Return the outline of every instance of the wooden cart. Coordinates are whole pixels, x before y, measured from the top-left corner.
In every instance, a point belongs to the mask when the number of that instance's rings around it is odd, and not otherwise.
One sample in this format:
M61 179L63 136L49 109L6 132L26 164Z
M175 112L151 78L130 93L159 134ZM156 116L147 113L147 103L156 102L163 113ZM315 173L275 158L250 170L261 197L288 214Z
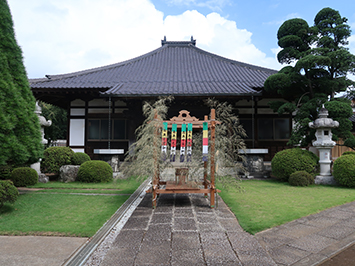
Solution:
M199 129L201 130L206 129L206 124L210 133L209 135L207 131L207 141L209 141L209 147L210 156L205 156L204 160L203 181L200 181L193 187L187 184L188 168L175 168L175 180L171 181L163 181L160 177L158 166L156 165L153 177L152 178L152 187L147 192L152 194L152 208L156 208L158 194L185 193L202 193L206 196L210 193L210 207L215 208L215 194L220 191L216 189L215 184L215 126L221 123L215 120L215 110L211 108L210 120L206 114L203 121L198 119L195 117L191 117L189 112L185 110L180 111L178 116L165 121L165 127L170 130L173 128L180 130L188 124L194 129ZM208 157L210 161L210 180L207 179L208 173ZM204 137L206 137L206 132L204 132ZM158 163L158 159L156 157L156 163ZM159 130L157 130L157 134L159 134ZM210 136L210 140L208 140L208 136Z

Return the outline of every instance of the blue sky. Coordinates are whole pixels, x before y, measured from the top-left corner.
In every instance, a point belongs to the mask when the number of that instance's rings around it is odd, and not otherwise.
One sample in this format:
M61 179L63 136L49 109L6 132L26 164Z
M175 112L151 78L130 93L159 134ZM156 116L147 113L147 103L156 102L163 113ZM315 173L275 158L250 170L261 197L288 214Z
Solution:
M114 63L129 59L143 54L161 46L161 40L165 35L168 41L190 40L191 34L197 41L197 46L202 49L231 59L279 70L282 66L275 60L278 49L276 34L281 24L288 19L298 17L305 19L311 26L318 11L325 7L330 7L339 11L341 15L349 19L348 24L355 31L355 2L351 0L330 1L308 0L291 1L281 0L250 1L214 0L202 1L196 0L40 0L8 0L13 17L17 40L23 51L27 71L30 78L38 78L48 74L56 74L67 73ZM350 51L355 55L355 32L350 36Z

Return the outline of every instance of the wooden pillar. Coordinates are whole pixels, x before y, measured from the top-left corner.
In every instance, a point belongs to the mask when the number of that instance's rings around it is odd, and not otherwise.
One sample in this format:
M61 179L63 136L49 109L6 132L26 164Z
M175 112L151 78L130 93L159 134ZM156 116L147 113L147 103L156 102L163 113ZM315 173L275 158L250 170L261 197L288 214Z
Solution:
M215 185L215 128L216 124L215 119L215 109L211 109L211 154L210 158L211 170L210 176L211 174L211 180L210 199L210 204L211 208L214 208L215 206L215 194L216 190Z

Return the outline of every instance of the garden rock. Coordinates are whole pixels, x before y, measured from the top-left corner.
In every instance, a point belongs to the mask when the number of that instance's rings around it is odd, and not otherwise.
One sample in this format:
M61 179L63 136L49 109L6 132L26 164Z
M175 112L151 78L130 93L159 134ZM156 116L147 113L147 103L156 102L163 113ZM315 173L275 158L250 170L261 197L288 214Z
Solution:
M61 166L59 172L59 181L62 182L74 182L76 179L78 171L80 166L78 165L63 165L65 166Z
M49 177L42 173L39 173L38 178L38 182L42 183L46 183L49 182Z

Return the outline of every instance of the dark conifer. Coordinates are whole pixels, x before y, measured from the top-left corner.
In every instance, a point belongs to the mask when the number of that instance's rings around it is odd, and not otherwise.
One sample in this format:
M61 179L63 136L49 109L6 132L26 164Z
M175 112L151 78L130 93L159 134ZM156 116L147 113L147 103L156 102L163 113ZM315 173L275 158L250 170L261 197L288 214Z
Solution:
M43 151L43 146L41 143L41 137L39 121L35 113L35 99L30 89L25 68L23 64L22 52L16 41L10 9L6 0L1 0L0 3L0 165L11 164L18 165L28 163L28 164L36 162L40 157Z

